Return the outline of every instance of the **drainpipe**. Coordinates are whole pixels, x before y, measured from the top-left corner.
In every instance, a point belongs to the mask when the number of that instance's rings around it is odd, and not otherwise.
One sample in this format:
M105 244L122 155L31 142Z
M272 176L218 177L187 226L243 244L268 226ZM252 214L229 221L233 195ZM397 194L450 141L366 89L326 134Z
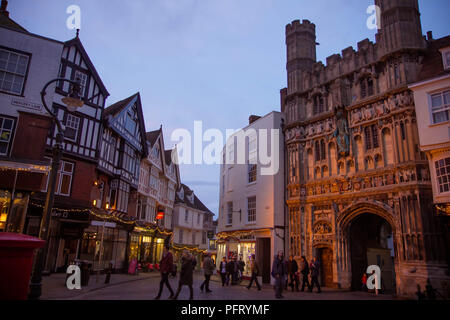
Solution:
M286 172L287 168L286 149L285 144L285 126L284 119L281 120L282 135L282 139L284 163L284 170L283 174L284 190L283 195L284 197L283 202L284 224L284 234L283 245L285 256L286 258L288 255L286 252L286 241L288 226L286 225L287 221L287 195L286 197L287 189L287 176Z

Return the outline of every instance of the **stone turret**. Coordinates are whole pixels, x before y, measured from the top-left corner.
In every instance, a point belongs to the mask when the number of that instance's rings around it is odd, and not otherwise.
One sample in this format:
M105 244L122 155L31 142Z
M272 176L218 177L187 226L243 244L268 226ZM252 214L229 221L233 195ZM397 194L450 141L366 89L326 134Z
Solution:
M303 76L304 72L311 72L314 64L316 63L316 40L315 25L307 20L299 21L301 20L295 20L286 26L287 65L288 83L288 94L303 90L303 85L301 80Z
M375 4L381 9L381 17L379 34L377 36L382 45L383 55L385 56L404 49L424 49L426 45L422 32L418 0L375 0Z

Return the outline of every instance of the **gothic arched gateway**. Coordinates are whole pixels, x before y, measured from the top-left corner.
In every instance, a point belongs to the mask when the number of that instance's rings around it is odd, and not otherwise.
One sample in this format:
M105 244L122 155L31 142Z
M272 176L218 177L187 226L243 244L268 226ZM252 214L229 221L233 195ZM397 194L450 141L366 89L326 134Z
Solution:
M346 287L350 287L353 290L361 290L361 278L366 271L368 266L373 265L379 266L381 270L381 279L383 292L390 293L395 293L397 285L396 280L396 266L398 267L396 232L398 228L392 210L380 203L362 201L352 205L341 213L337 220L337 229L341 231L337 240L338 246L342 257L337 266L347 280Z

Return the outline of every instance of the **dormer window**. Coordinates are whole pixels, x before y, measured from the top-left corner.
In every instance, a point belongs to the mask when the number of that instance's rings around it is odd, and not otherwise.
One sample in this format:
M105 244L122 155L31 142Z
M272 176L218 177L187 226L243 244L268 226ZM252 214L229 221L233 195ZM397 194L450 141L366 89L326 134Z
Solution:
M440 50L441 54L442 54L443 64L444 69L446 70L450 69L450 47L448 47Z
M194 193L193 192L189 195L187 195L187 197L190 203L191 201L192 205L194 202Z
M178 197L182 200L184 200L184 190L182 187L177 193Z

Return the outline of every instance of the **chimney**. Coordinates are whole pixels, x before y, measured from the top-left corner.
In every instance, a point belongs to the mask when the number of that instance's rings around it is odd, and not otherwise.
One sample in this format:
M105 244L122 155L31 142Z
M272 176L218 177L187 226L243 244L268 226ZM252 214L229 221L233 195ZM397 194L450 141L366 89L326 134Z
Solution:
M433 35L432 31L428 31L427 34L427 40L429 41L433 40Z
M1 1L0 14L1 14L7 17L8 19L9 17L9 12L7 10L8 1L7 0L3 0Z
M253 123L262 117L259 116L253 115L252 115L249 117L249 125Z

